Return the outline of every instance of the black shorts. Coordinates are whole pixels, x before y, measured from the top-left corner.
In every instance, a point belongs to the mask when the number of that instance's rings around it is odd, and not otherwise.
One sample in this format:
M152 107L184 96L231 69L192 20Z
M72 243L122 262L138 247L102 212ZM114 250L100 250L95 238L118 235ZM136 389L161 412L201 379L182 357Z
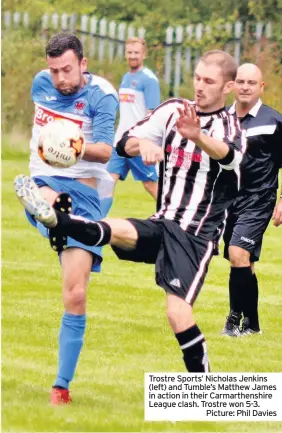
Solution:
M184 231L181 228L177 223L167 220L150 220L128 219L136 229L138 233L138 238L136 246L134 250L125 250L116 247L112 247L119 259L137 262L155 264L156 283L160 286L164 288L167 293L173 294L183 299L190 304L193 304L204 282L208 267L213 251L213 242L202 239Z
M225 231L223 237L225 245L224 252L224 258L229 259L228 249L229 245L240 247L250 252L250 258L251 262L259 261L262 245L263 235L267 227L272 216L276 201L276 192L267 190L259 193L250 194L242 196L240 195L235 199L229 211Z

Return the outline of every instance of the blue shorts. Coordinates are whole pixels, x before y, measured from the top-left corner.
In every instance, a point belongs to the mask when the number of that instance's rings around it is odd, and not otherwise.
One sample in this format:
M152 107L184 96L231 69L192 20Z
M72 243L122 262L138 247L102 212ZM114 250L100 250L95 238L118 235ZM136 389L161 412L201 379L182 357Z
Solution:
M158 177L157 172L155 166L146 166L143 162L141 156L134 157L129 159L121 157L117 154L116 150L114 147L111 158L108 164L107 169L109 173L116 174L120 175L120 180L125 180L128 174L129 170L131 170L133 176L136 181L149 182L147 181L158 182Z
M96 190L75 180L75 179L56 176L48 177L50 176L37 176L33 179L39 187L48 186L55 191L59 193L64 192L68 193L72 199L72 214L84 217L90 220L100 220L102 217L100 207L100 201ZM93 255L93 261L92 272L100 272L102 257L102 247L87 246L67 236L67 247L76 247L91 252ZM27 218L32 225L35 226L44 237L48 238L48 229L41 223L37 221L26 211Z

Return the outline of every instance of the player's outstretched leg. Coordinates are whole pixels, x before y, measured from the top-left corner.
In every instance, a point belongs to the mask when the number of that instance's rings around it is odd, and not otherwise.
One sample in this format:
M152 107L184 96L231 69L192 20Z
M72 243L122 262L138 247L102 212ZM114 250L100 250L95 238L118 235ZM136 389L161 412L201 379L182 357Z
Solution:
M49 228L49 239L51 247L53 250L59 253L63 251L63 250L67 248L67 237L61 234L57 227ZM58 195L53 204L53 208L57 211L68 214L70 214L72 209L72 200L68 193L62 193Z
M18 175L15 179L14 184L16 193L18 198L21 203L30 214L37 220L43 223L47 228L55 227L57 223L56 213L52 206L48 202L41 194L39 188L31 177L24 175Z

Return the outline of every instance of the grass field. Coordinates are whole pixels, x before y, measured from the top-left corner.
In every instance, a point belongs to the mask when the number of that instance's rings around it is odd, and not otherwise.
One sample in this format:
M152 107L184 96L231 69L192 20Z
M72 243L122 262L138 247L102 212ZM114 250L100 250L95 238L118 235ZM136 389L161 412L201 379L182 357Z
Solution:
M163 290L155 285L153 266L119 262L109 247L105 248L105 258L102 274L92 276L88 294L88 321L85 342L72 388L73 406L52 408L48 405L49 393L57 369L57 337L62 311L60 280L60 270L55 253L51 251L47 243L27 222L13 191L13 179L16 174L28 172L26 160L11 159L3 161L2 172L2 432L243 432L282 432L282 423L249 423L205 422L157 423L144 421L143 405L144 372L185 372L179 348L165 318L165 296ZM211 364L213 372L282 372L281 350L282 256L282 226L278 229L270 226L266 232L262 257L257 269L260 286L260 311L263 334L242 339L230 339L219 336L228 310L227 297L228 265L222 258L214 258L207 280L195 306L197 321L207 339ZM111 216L127 216L146 217L153 212L154 205L139 183L129 180L118 185L116 197Z

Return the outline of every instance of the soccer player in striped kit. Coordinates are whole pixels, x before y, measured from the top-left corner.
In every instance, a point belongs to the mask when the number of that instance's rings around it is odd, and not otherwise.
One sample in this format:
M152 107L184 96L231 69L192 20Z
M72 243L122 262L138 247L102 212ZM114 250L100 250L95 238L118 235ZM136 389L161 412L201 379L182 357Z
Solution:
M125 133L117 145L117 152L122 156L130 158L140 154L145 164L160 163L160 176L158 196L158 211L147 220L133 219L106 219L97 222L79 221L71 216L55 211L50 206L49 226L55 226L62 234L96 245L110 244L118 257L122 260L155 264L156 283L166 291L167 315L170 325L181 348L187 370L191 372L209 372L209 363L205 338L193 317L193 305L203 284L218 236L218 228L226 217L226 210L238 192L239 180L239 166L246 143L235 115L229 114L225 107L225 99L232 89L236 75L237 67L234 58L223 51L214 50L204 54L197 64L194 75L195 102L175 98L167 101L154 110L151 114ZM34 206L34 216L46 224L46 218L42 215L41 208L46 209L46 204L41 197L41 204Z

